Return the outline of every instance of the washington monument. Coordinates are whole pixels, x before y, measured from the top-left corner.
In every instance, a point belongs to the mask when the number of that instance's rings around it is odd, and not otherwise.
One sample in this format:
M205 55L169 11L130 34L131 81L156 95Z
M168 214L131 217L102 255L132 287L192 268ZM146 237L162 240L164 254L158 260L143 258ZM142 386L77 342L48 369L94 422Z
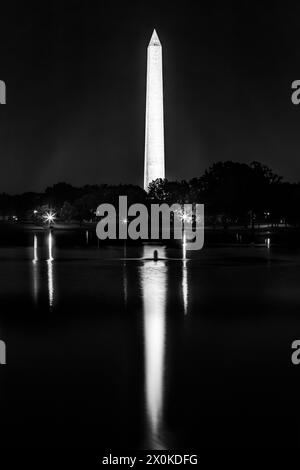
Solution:
M162 62L162 47L156 31L154 30L148 46L147 55L147 78L146 101L145 139L144 180L144 189L148 192L148 187L150 182L158 178L165 178L164 132L163 105L163 85Z

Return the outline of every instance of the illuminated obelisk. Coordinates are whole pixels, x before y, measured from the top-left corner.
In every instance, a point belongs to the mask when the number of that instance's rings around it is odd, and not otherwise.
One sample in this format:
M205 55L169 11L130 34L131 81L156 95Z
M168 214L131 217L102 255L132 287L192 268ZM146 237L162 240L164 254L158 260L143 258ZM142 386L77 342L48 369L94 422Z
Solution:
M144 180L144 188L146 192L150 182L158 178L165 178L164 132L163 105L163 84L162 61L162 47L155 29L148 46L147 55L147 79L146 102L145 140Z

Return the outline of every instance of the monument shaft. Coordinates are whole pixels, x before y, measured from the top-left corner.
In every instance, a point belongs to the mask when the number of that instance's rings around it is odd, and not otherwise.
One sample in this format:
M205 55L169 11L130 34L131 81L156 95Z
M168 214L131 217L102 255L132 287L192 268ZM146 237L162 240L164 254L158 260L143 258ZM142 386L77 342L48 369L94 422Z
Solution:
M147 79L146 102L145 142L144 180L144 189L147 191L150 182L158 178L165 178L164 132L163 103L163 84L162 61L162 47L155 29L148 46L147 55Z

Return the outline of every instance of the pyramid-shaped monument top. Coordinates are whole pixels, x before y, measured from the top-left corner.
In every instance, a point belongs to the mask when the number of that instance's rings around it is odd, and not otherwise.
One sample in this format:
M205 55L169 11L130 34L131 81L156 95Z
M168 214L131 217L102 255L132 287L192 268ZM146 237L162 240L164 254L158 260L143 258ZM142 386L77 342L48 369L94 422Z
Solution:
M161 44L157 34L156 30L154 29L152 36L149 43L149 46L161 46Z

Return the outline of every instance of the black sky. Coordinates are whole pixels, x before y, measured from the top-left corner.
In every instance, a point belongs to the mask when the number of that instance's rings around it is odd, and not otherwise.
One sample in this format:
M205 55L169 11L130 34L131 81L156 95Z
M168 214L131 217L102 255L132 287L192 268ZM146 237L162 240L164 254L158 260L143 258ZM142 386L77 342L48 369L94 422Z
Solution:
M142 185L143 174L145 85L146 79L146 47L155 26L163 46L165 111L166 177L180 179L201 175L206 167L219 160L231 160L245 162L262 161L290 181L300 180L300 108L291 104L291 81L300 78L300 6L277 2L224 2L220 5L213 2L163 2L61 1L13 2L1 6L0 52L0 78L7 84L7 105L0 107L0 192L17 193L32 190L39 191L56 182L65 181L75 185L128 182Z

